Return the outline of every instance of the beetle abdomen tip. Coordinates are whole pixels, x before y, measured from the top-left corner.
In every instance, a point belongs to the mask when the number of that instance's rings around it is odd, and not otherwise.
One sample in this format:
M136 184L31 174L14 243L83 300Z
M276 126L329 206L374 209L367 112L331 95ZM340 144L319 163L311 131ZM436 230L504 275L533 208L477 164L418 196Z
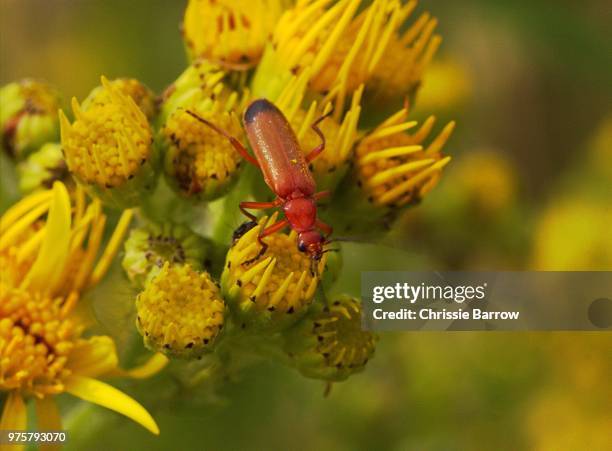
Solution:
M244 114L244 123L250 123L256 118L258 114L271 111L278 112L278 108L272 103L266 99L262 98L254 101L250 103L246 110Z

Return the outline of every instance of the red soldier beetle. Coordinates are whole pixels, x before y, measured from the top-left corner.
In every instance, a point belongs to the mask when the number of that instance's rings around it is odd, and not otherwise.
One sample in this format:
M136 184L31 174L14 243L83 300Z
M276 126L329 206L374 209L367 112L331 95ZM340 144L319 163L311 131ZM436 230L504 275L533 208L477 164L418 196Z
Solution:
M328 240L333 228L317 218L317 200L329 195L328 191L316 192L316 185L308 165L312 161L325 149L325 138L319 127L320 122L332 114L332 110L319 118L310 127L320 138L322 142L305 156L302 151L295 134L288 121L279 109L266 99L259 99L250 103L243 116L243 125L255 157L250 154L240 141L227 132L191 111L187 110L188 114L228 139L234 148L250 163L261 169L266 183L278 198L271 202L240 202L240 210L253 222L257 217L248 211L280 207L285 214L285 218L262 230L257 239L262 247L258 255L244 264L250 263L264 254L268 246L262 239L289 226L298 233L298 250L307 253L314 262L320 260L324 252L323 247L331 241Z

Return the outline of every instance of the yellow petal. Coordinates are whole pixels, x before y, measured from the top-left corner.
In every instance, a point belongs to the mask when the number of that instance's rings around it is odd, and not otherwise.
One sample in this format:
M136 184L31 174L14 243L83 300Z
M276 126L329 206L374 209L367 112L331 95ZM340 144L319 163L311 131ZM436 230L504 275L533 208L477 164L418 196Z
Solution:
M86 340L78 343L70 353L66 366L75 374L82 376L95 377L108 373L114 370L118 367L118 360L115 345L112 339L107 336L93 336Z
M66 380L65 387L67 392L84 400L101 405L124 415L141 425L158 436L160 430L154 420L144 407L127 395L115 388L103 382L87 377L72 375Z
M51 397L45 397L40 399L36 397L35 401L37 420L37 431L58 431L62 430L61 417L55 400ZM39 446L39 450L44 451L54 451L61 450L62 446L60 444L40 443Z
M23 288L42 291L54 285L54 281L62 274L68 252L70 238L71 216L70 198L64 185L58 181L53 186L53 196L46 225L45 236L37 258L23 283Z
M150 377L162 370L169 362L168 358L164 355L160 353L156 353L142 365L129 370L125 370L118 368L112 375L128 377L138 379L142 379Z
M22 397L17 391L10 391L6 400L0 421L0 430L26 430L27 424L27 416L26 407ZM22 445L0 445L0 451L20 451L26 448Z

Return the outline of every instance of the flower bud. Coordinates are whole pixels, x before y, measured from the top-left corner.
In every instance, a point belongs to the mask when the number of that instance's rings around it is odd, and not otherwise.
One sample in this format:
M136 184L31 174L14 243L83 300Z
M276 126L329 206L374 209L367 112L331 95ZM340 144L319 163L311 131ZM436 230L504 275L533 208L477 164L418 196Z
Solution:
M187 264L193 269L197 271L204 269L206 259L210 249L210 243L204 238L196 234L185 226L171 223L166 223L162 225L150 224L145 227L131 229L128 239L124 243L125 253L122 261L122 265L130 281L140 287L144 287L146 280L152 278L160 269L167 262L173 265L180 265Z
M221 280L222 291L238 323L244 328L252 328L256 330L270 332L280 330L287 327L304 315L313 299L319 279L319 274L323 272L327 255L323 256L316 269L307 254L300 252L297 247L296 234L293 230L288 234L280 232L273 234L263 240L269 246L263 255L259 255L261 247L257 239L262 229L273 224L276 220L278 214L274 214L271 218L263 217L257 225L238 237L228 252Z
M29 79L11 83L0 89L0 135L3 150L10 156L20 160L47 142L57 141L59 132L57 113L60 101L58 92L46 83Z
M296 369L303 375L307 377L332 381L343 381L352 374L362 371L369 359L373 356L377 339L372 332L362 330L361 325L362 308L359 301L346 295L334 299L328 307L322 302L317 302L303 319L292 328L284 332L285 343L284 348Z
M61 145L57 143L48 143L43 145L40 149L30 155L17 166L19 178L19 186L22 193L27 194L33 191L44 189L50 189L55 181L59 181L69 185L73 183L62 153Z
M199 273L187 265L177 265L166 262L161 269L147 284L136 300L137 317L136 326L143 337L145 345L151 350L161 352L171 357L188 359L197 358L213 350L224 324L225 305L217 286L206 272Z
M158 153L153 145L152 130L144 113L138 108L133 99L108 82L106 78L102 77L102 84L106 94L98 96L99 102L92 102L88 110L83 110L73 97L72 108L76 119L71 125L64 113L60 111L62 144L69 170L77 180L92 193L108 205L117 208L128 208L139 204L141 195L153 190L156 182Z

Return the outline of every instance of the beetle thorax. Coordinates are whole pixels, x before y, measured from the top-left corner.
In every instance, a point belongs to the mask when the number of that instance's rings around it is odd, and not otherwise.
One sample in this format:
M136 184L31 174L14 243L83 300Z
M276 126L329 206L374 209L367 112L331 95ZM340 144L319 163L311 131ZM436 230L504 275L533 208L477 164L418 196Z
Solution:
M313 199L302 197L298 197L286 201L283 207L284 213L292 228L298 233L312 230L315 225L317 211L315 202Z

